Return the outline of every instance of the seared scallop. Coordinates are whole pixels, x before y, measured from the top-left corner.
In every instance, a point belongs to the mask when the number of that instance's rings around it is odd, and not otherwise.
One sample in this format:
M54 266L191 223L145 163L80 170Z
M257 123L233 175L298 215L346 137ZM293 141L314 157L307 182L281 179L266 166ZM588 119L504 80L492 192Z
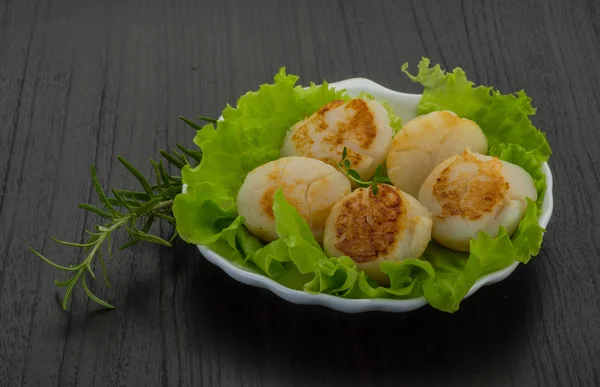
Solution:
M488 156L472 153L468 149L460 155L453 156L439 164L424 181L418 196L419 201L429 209L433 216L433 225L432 238L441 244L456 251L469 251L471 239L475 239L481 230L493 237L498 236L500 226L504 227L509 235L516 230L525 213L527 205L526 197L537 201L537 193L531 176L519 166Z
M281 187L285 198L299 213L308 223L317 241L322 243L324 229L327 218L333 205L351 191L350 184L346 176L331 166L319 160L302 157L287 157L270 162L256 168L248 174L237 195L237 205L238 213L245 218L245 225L250 232L259 238L267 242L278 239L275 229L275 219L273 211L273 196L277 189Z
M407 258L419 258L424 251L431 238L432 219L429 211L413 197L390 185L381 184L376 195L368 188L359 188L335 204L326 223L323 246L328 256L348 256L353 259L357 266L381 284L387 284L390 280L380 269L381 262L390 261L401 261Z
M367 180L372 177L378 165L383 164L389 149L393 134L388 113L380 102L356 98L346 102L337 99L325 105L312 115L294 125L288 132L281 151L281 156L301 156L319 159L325 162L334 164L341 161L343 148L347 147L347 158L351 163L351 167L358 172L363 180Z
M386 162L389 177L394 185L404 191L416 197L423 182L436 165L450 157L462 153L466 148L470 148L473 152L484 154L488 151L487 139L477 124L470 120L462 118L449 111L436 111L416 118L406 123L401 130L394 138Z

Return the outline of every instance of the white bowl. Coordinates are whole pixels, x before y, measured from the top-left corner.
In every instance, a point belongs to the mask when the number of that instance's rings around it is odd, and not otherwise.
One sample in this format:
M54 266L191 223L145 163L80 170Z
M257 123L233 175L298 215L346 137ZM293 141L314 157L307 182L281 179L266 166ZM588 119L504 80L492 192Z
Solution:
M267 289L284 299L292 303L301 304L322 305L341 312L354 313L370 311L405 312L424 306L428 303L423 297L405 300L385 299L347 299L326 294L313 294L288 288L263 275L239 265L235 264L204 246L198 245L198 249L206 259L219 267L234 279L246 284ZM359 78L355 78L329 84L337 89L346 89L350 96L355 96L362 92L366 92L372 95L377 99L387 101L393 109L405 122L417 116L417 108L421 95L396 92L367 79ZM546 177L547 187L539 220L540 225L545 228L549 222L553 211L552 182L552 175L548 164L544 162L543 171ZM515 262L509 266L482 277L475 282L465 298L471 295L484 285L496 283L508 277L515 269L520 262Z

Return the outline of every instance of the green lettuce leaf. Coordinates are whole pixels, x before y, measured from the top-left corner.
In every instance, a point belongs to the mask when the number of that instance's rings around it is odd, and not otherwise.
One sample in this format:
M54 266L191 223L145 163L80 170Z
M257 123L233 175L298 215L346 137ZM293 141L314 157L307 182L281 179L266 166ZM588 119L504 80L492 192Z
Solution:
M343 297L350 297L355 289L356 280L360 274L353 260L348 257L344 256L337 258L331 258L319 261L315 265L315 275L312 281L305 284L304 289L306 291L316 293L327 293L337 295Z
M423 114L441 110L450 110L462 117L473 120L479 125L486 136L491 148L500 144L518 144L528 151L532 151L537 161L547 161L552 152L544 134L532 125L529 116L534 115L536 111L531 105L531 99L522 90L514 94L503 94L491 87L483 86L474 87L474 83L468 80L463 70L459 68L454 69L452 73L447 73L441 69L439 65L430 68L430 59L423 58L419 64L417 76L407 72L408 64L404 64L402 69L413 82L418 82L424 86L423 96L418 107L418 113Z
M380 286L363 272L360 277L359 282L359 286L362 292L369 298L414 298L422 295L421 288L426 281L435 278L436 274L432 266L429 262L418 259L410 258L400 262L385 262L381 264L381 270L390 277L390 285L387 287Z
M296 266L301 273L306 274L314 272L314 266L317 262L326 260L327 258L321 247L316 241L307 222L300 216L295 208L285 200L282 190L279 187L274 196L273 212L276 220L276 232L280 239L284 242L288 249L289 258Z
M309 226L294 207L286 201L281 188L274 193L273 211L276 222L276 232L279 238L272 242L248 255L247 259L255 264L265 273L275 280L283 284L296 283L292 287L314 292L324 290L320 288L315 288L315 279L321 276L321 269L333 276L332 270L326 264L329 260L313 236ZM332 262L339 260L336 258L331 258ZM301 277L305 281L298 281ZM331 289L330 285L327 289Z
M180 235L183 239L191 243L206 245L216 242L224 228L229 226L237 217L237 211L232 197L218 185L208 182L204 182L194 186L189 186L186 193L177 196L173 211L177 221L177 228Z
M538 218L539 209L537 207L531 200L529 200L525 217L519 224L518 228L512 236L513 245L518 252L515 256L515 259L520 262L528 263L532 256L536 256L540 251L545 230L539 225Z

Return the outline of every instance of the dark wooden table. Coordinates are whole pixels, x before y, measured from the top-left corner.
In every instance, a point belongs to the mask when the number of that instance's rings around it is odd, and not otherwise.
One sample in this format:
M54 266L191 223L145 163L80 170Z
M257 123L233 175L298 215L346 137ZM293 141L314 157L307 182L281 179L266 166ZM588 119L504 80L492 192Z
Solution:
M600 386L600 156L600 1L306 1L131 1L1 0L0 13L0 386L395 386L402 385L509 386ZM96 163L102 184L129 188L134 181L116 161L118 153L150 173L148 159L178 142L191 146L193 134L176 116L219 115L221 109L242 94L269 80L282 64L306 82L363 76L394 89L415 92L420 90L399 71L405 60L414 66L423 55L449 69L460 65L475 82L494 85L506 93L524 88L538 109L534 124L546 131L554 152L550 162L555 177L555 211L541 254L501 283L483 289L462 304L460 311L450 316L427 307L407 314L369 313L349 316L323 308L292 305L268 292L239 284L203 259L194 247L180 242L172 249L143 244L119 253L110 264L111 290L95 282L93 290L118 306L114 311L104 312L78 289L68 312L60 310L54 279L63 276L28 252L31 245L66 265L81 258L77 251L52 244L50 236L83 241L83 230L99 220L76 208L79 202L95 201L89 173L90 164Z

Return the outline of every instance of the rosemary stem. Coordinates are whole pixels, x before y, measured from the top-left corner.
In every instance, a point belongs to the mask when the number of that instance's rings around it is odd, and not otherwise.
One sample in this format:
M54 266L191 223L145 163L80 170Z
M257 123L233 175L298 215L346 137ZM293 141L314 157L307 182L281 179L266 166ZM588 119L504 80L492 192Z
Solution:
M163 201L158 203L157 205L152 208L152 210L159 210L165 208L171 207L173 204L173 200L166 200L168 201Z

